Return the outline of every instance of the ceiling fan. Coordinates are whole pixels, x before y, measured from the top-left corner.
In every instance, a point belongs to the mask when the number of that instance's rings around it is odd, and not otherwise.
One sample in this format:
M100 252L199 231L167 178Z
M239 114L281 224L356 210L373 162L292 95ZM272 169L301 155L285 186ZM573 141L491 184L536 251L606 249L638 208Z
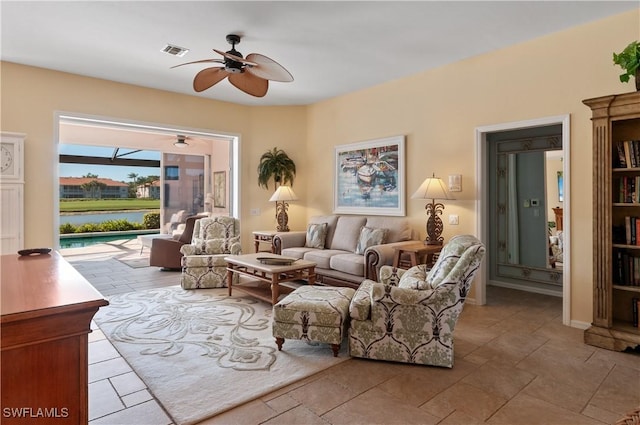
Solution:
M177 135L176 137L176 141L172 144L174 144L174 146L181 148L188 147L189 145L186 141L187 137L183 135Z
M225 39L232 45L232 49L226 52L214 49L212 50L221 55L224 59L206 59L177 65L172 68L190 64L205 63L219 63L225 66L207 68L197 73L193 81L193 87L196 92L202 92L228 77L229 81L237 88L252 96L262 97L267 93L269 81L288 82L294 81L292 75L283 67L275 61L261 54L251 53L244 58L242 54L235 50L235 45L240 42L241 36L234 34L228 34Z

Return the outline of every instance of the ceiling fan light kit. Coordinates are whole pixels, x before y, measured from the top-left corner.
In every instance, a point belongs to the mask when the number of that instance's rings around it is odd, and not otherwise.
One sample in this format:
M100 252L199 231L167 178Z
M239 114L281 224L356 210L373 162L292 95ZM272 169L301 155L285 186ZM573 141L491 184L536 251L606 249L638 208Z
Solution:
M245 59L242 54L235 49L235 45L240 42L241 36L229 33L226 37L227 42L233 46L228 52L212 49L225 59L207 59L185 63L171 67L173 68L184 65L202 63L219 63L225 66L206 68L197 73L193 81L193 87L196 92L202 92L228 77L230 83L247 94L257 97L263 97L268 91L269 80L281 82L293 82L293 77L287 70L275 61L261 54L251 53Z
M179 135L178 134L176 142L174 142L174 146L181 148L184 148L189 146L189 144L185 141L187 136Z

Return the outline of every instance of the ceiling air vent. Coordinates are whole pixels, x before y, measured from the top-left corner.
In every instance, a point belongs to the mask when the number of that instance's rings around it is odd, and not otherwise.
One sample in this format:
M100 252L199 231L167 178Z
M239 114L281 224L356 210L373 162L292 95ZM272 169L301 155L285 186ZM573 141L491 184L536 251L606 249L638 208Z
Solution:
M168 44L161 50L164 52L175 56L182 57L188 53L189 49L169 44Z

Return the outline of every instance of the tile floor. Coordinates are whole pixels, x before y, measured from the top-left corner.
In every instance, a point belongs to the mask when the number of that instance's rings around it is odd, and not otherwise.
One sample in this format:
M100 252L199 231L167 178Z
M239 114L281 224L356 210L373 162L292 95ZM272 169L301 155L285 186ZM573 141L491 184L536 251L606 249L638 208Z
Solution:
M200 424L489 424L611 424L640 404L640 356L609 351L586 345L582 342L583 331L561 325L561 299L505 289L489 287L487 306L466 305L456 329L455 367L448 369L353 359L205 421ZM89 397L90 424L130 425L169 425L173 421L149 392L145 385L96 327L90 336ZM122 254L140 253L136 241L108 243L91 248L61 250L62 254L105 296L123 292L178 284L178 272L162 272L156 268L132 268L112 258Z

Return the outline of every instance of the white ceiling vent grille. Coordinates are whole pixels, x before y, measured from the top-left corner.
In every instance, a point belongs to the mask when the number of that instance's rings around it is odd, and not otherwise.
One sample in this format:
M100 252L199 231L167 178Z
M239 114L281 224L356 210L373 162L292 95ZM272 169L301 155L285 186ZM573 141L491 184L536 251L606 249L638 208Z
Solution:
M188 49L174 45L168 44L161 50L164 52L174 56L182 57L188 53L190 49Z

